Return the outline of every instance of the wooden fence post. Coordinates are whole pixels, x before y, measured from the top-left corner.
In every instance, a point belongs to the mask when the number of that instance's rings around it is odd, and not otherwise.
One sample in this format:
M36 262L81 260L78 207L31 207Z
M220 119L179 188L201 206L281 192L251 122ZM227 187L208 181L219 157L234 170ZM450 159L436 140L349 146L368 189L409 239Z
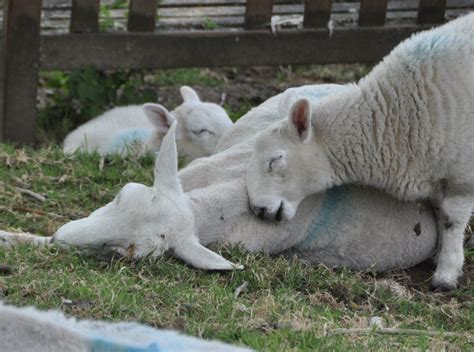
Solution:
M305 0L304 11L304 17L303 24L305 28L309 28L328 27L328 23L330 19L331 13L332 4L332 0Z
M446 4L446 0L420 0L419 4L418 13L417 24L425 24L442 23L444 20Z
M379 26L385 24L388 0L361 0L359 22L359 26Z
M100 0L73 0L71 7L70 32L73 33L78 33L99 32L99 22Z
M263 27L266 25L270 25L272 15L273 7L273 0L247 0L246 2L245 25L244 25L246 29L254 29Z
M2 77L2 105L0 109L2 123L0 127L0 140L18 143L33 144L35 136L36 101L37 92L40 39L41 0L6 0L4 9L2 58L1 63Z
M128 31L143 32L150 32L154 31L156 22L156 17L157 7L158 3L157 0L132 0L130 1L127 27Z

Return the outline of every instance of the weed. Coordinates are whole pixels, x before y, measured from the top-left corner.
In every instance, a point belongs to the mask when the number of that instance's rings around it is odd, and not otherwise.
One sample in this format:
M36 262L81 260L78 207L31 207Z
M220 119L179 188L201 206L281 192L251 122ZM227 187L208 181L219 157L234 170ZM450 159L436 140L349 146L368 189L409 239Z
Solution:
M205 18L202 23L202 25L203 29L212 30L218 29L219 27L219 26L214 20L207 18Z

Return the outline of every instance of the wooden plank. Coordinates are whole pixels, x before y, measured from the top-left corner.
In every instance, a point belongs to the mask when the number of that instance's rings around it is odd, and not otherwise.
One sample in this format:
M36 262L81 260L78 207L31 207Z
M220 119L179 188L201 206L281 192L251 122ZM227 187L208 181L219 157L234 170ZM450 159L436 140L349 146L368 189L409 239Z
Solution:
M141 33L108 33L72 35L43 35L42 40L41 66L45 69L63 69L82 68L93 65L100 69L112 69L192 67L245 66L295 64L348 63L378 61L403 39L421 28L415 25L401 26L335 28L331 37L326 29L321 29L279 32L276 36L267 30L212 31ZM82 55L86 47L89 55Z
M161 30L192 29L205 29L205 18L217 24L218 28L243 28L245 7L234 7L232 14L240 12L241 16L226 15L224 9L216 16L203 10L212 10L216 7L201 7L203 12L195 12L196 7L192 8L170 9L159 9L160 17L155 29ZM386 22L392 24L403 24L416 23L418 3L412 1L408 2L395 2L389 1ZM60 10L48 10L42 12L42 31L50 33L60 33L69 31L70 11ZM333 3L331 18L334 26L346 26L358 21L359 3ZM449 0L445 15L445 19L452 19L460 15L468 13L470 9L474 9L474 0ZM126 9L115 9L110 11L110 17L114 19L115 29L126 30L127 24ZM284 16L293 12L304 13L303 4L297 5L274 5L273 10L274 15ZM185 17L178 17L180 12ZM171 12L164 15L165 10ZM0 28L3 23L0 19ZM190 13L194 16L187 17ZM301 22L303 17L301 14Z
M359 20L359 26L379 26L385 24L388 0L361 0Z
M36 101L38 78L38 65L40 37L41 0L5 0L3 31L2 66L3 85L1 113L2 122L0 140L30 144L34 142L36 110Z
M70 29L71 33L82 33L99 32L99 18L100 0L72 0L71 12Z
M129 31L138 32L145 32L154 31L155 27L157 10L158 0L130 0L129 11L127 27Z
M246 4L247 0L160 0L160 8L171 7L182 7L203 6L201 7L208 6L238 6ZM281 3L288 4L296 4L301 2L303 0L274 0L275 4Z
M425 24L442 23L444 20L446 5L446 0L419 0L418 16L417 21L420 24Z
M273 0L247 0L246 6L245 19L245 29L251 29L260 28L266 25L269 26L271 21L273 6Z
M327 27L331 14L332 0L305 0L304 15L303 25L306 28Z

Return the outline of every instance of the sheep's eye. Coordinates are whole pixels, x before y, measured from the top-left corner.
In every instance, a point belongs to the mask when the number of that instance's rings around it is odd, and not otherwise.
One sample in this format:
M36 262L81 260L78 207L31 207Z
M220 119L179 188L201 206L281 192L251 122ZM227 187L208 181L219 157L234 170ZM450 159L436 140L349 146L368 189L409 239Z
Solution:
M198 130L194 130L193 133L197 135L202 135L207 133L208 134L213 134L212 132L206 129L202 129Z
M279 160L284 156L280 155L279 156L271 158L269 162L269 170L273 170L274 163Z
M159 234L159 236L163 239L167 238L166 237L166 235L164 234Z

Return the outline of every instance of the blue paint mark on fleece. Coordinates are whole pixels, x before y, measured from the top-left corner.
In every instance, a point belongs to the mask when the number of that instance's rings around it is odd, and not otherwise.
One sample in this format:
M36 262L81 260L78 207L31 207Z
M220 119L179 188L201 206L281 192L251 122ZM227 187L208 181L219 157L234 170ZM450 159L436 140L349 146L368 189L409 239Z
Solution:
M299 250L308 250L314 248L314 243L318 240L319 236L324 235L328 228L334 226L338 221L338 217L348 215L347 213L350 209L345 206L349 191L348 191L346 187L334 187L325 192L323 202L320 210L316 213L309 226L307 232L305 239L296 246Z
M295 91L301 99L302 96L308 98L311 100L317 100L330 94L345 88L345 86L336 84L326 84L322 85L307 85L296 88L295 87Z
M97 338L90 342L89 348L91 352L163 352L157 343L152 343L146 346L140 347L133 346L118 342L119 343L106 339Z
M126 148L135 142L142 142L150 138L152 134L152 130L144 128L138 128L134 129L131 129L124 132L117 136L110 145L108 149L110 153L118 152L122 152Z
M450 29L444 29L443 31L437 30L423 32L410 38L398 46L394 51L403 58L408 54L417 59L423 59L439 57L443 57L463 48L466 47L466 43L470 39L461 33L457 33Z

